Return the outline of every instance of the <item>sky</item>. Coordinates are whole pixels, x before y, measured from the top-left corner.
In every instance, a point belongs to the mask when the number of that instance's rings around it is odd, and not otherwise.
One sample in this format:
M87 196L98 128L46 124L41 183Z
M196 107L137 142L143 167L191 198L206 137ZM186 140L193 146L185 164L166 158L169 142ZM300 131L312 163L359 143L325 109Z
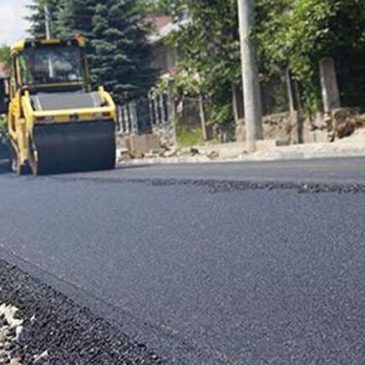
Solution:
M26 31L29 27L24 19L28 11L26 7L27 2L28 4L32 0L0 0L0 44L6 44L10 45L16 41L26 36Z

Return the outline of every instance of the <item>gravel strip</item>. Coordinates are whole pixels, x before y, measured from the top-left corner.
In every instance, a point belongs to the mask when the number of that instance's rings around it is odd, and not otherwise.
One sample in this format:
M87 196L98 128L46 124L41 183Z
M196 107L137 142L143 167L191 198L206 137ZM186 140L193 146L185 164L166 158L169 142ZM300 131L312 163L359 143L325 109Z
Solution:
M23 365L59 365L63 364L74 365L92 364L103 365L153 365L164 364L157 354L147 349L145 345L134 342L124 334L101 319L96 317L87 309L79 306L61 294L21 271L17 268L0 260L0 364Z
M130 178L110 177L106 178L100 177L91 177L69 176L67 177L50 177L55 181L64 183L85 182L96 184L119 184L123 183L144 184L157 187L172 186L186 186L200 188L212 194L237 191L260 190L293 190L299 193L315 194L324 193L350 194L365 193L365 184L353 183L354 184L343 183L285 182L268 182L232 180L204 179L198 179L160 178Z
M13 353L23 328L22 325L24 321L18 318L18 314L19 310L14 306L2 304L0 307L0 364L20 365L20 359L13 356Z

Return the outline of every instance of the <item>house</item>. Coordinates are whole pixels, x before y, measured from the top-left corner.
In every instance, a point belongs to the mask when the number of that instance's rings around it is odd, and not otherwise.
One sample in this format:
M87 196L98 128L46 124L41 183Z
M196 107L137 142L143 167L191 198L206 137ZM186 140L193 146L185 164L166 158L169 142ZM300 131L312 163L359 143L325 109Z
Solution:
M154 95L151 92L151 96L147 99L135 100L121 107L120 135L124 138L123 145L134 155L142 155L151 150L157 149L160 144L165 145L176 145L176 133L174 121L176 119L174 115L175 111L170 97L166 92L162 95ZM169 35L187 23L189 19L182 19L175 23L173 17L169 16L149 16L144 19L143 24L152 30L148 37L148 41L152 48L152 56L151 67L159 71L161 76L166 75L175 76L177 72L178 54L178 49L167 41Z
M178 51L174 45L170 44L167 40L169 35L183 26L190 20L184 19L175 22L171 16L150 16L145 19L145 23L150 25L153 31L148 38L149 43L152 45L152 67L156 69L160 70L161 74L165 74L167 73L172 74L176 72L176 70L178 59Z

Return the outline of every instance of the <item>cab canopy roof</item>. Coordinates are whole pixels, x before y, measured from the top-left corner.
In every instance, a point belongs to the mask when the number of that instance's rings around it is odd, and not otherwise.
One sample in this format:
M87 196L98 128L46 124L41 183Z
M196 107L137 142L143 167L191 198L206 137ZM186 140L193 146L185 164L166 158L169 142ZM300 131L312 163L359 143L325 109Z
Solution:
M11 51L12 54L18 53L22 51L27 48L38 48L42 47L55 45L64 46L72 46L85 47L85 39L79 36L72 39L60 39L56 38L48 39L24 39L17 42L12 46Z

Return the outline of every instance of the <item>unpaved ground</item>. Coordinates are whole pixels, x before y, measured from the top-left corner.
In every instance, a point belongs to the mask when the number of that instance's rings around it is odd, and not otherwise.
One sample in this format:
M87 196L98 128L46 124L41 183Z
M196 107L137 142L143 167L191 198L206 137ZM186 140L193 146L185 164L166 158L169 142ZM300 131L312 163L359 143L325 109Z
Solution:
M17 355L18 349L18 343L23 327L23 320L18 317L19 309L11 305L2 304L0 307L0 364L20 365L21 364L20 360Z
M166 151L147 154L144 158L134 159L130 159L128 153L122 150L118 151L118 158L120 163L126 165L156 164L195 163L224 162L257 161L267 161L322 158L355 157L361 157L365 156L365 128L358 130L349 137L338 140L332 143L315 143L298 145L282 146L277 146L275 141L263 141L259 142L255 153L247 153L245 143L229 143L225 144L197 146L193 148L179 148Z

